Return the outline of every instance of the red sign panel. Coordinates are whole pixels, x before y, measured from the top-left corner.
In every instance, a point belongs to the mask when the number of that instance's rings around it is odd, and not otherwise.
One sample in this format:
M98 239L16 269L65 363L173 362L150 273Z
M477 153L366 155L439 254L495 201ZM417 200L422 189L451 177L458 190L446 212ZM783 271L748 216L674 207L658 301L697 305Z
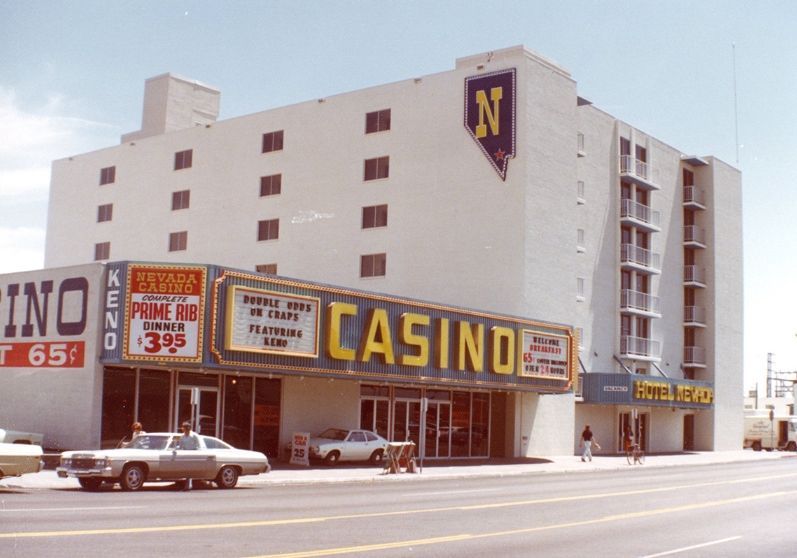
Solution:
M0 343L0 367L71 368L80 368L84 367L85 351L84 341L76 341L62 342L53 342Z

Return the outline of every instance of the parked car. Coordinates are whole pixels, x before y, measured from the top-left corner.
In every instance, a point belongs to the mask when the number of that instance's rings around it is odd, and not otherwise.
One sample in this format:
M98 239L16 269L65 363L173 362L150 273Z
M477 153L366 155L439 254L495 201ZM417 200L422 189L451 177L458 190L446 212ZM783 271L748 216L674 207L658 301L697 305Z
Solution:
M374 432L366 430L351 430L331 428L309 439L309 453L311 459L322 459L327 465L333 465L341 461L363 461L368 460L373 464L378 464L382 462L388 441Z
M43 434L17 431L0 428L0 443L13 443L22 444L43 445Z
M42 460L43 452L41 446L27 443L0 443L0 479L5 477L18 476L27 473L33 473L41 471L43 464Z
M175 449L180 433L147 433L137 437L125 448L88 451L68 451L61 454L60 466L55 469L59 477L75 477L85 490L98 490L103 483L118 483L125 492L139 490L145 482L178 481L188 478L215 482L219 488L233 488L241 475L254 475L271 471L267 457L261 452L237 449L217 438L199 435L200 447L196 450Z

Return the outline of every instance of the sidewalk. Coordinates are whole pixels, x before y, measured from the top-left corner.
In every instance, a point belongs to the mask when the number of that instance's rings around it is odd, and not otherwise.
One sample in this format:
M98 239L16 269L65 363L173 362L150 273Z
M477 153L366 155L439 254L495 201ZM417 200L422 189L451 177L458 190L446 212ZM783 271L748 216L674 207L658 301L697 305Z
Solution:
M579 456L561 456L545 458L480 460L474 461L425 461L422 472L416 473L384 474L381 467L342 464L335 467L316 466L300 467L277 462L270 473L239 478L239 486L276 485L350 482L400 482L429 480L447 478L463 478L479 476L503 476L554 473L573 473L615 470L626 470L641 466L629 466L625 456L605 455L598 453L591 462L582 463ZM786 458L797 458L797 452L755 452L751 450L721 452L695 452L646 456L644 468L668 467L768 460ZM45 470L39 473L7 478L0 480L0 489L67 489L80 487L76 479L59 479L54 470Z

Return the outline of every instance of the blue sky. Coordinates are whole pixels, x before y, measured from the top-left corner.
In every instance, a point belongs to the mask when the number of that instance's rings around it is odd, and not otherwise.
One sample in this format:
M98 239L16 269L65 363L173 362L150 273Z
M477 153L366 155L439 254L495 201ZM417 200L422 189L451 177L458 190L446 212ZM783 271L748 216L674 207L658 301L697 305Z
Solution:
M745 344L745 386L764 381L768 351L774 353L775 370L797 370L797 257L797 70L797 1L549 1L504 2L476 1L191 1L187 0L91 1L0 0L0 273L42 267L50 162L54 159L117 144L121 134L139 129L144 80L169 71L221 89L221 119L453 68L455 58L521 44L566 67L577 81L579 93L602 109L687 153L716 156L742 169L744 189ZM734 103L734 50L738 112Z

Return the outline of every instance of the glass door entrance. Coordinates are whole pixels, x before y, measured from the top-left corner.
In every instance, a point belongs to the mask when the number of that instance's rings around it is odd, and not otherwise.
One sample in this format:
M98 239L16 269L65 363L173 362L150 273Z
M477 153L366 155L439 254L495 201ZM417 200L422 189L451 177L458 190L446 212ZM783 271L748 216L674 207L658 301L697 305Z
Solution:
M218 388L202 386L178 386L175 410L175 431L185 421L191 422L193 431L205 435L218 437L219 415L219 392ZM192 403L192 392L197 393Z
M450 457L451 415L451 404L448 402L429 401L426 418L424 457L433 458L441 458Z

